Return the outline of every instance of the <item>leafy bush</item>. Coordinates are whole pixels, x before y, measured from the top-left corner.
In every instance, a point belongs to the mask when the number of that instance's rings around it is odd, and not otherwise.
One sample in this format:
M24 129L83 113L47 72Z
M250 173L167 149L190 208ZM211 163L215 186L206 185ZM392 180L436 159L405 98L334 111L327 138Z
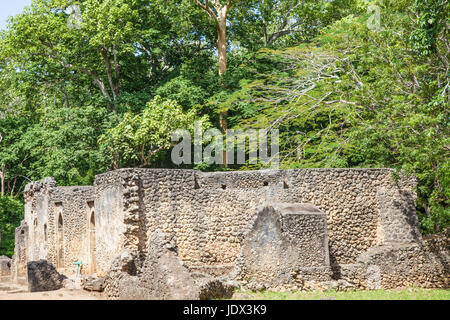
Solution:
M23 214L24 208L23 204L19 201L13 198L9 197L0 198L0 228L1 232L0 247L0 256L5 255L11 257L14 253L15 232L15 228L19 226L20 222L23 218Z

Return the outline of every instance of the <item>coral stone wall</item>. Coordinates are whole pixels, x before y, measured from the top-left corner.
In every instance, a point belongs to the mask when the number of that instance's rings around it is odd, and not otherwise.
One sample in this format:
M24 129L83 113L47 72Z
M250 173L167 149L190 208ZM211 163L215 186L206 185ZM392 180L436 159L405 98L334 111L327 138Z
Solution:
M87 267L89 262L88 221L88 203L93 200L93 187L57 187L54 179L48 178L40 182L35 182L28 185L25 190L25 215L21 226L16 231L16 240L15 255L13 264L16 277L25 275L27 261L47 260L60 270L68 274L74 273L76 269L75 262L80 261Z
M430 236L417 243L408 243L392 242L371 248L357 259L357 263L340 266L338 270L334 271L338 273L340 281L345 281L351 288L358 289L389 289L415 286L427 288L449 288L450 282L450 229L438 234Z
M147 254L155 231L159 230L169 237L168 241L177 248L178 256L190 269L215 274L223 274L232 270L241 251L244 235L248 234L258 216L258 209L272 203L311 203L326 215L330 262L331 266L355 263L358 257L372 247L387 244L421 242L415 210L415 179L397 176L391 169L314 169L203 173L195 170L139 169L122 169L96 176L94 187L57 187L54 179L48 179L28 185L25 191L25 219L23 229L26 235L17 235L16 261L48 260L67 273L73 273L75 269L74 262L82 261L84 273L96 273L100 276L105 275L115 257L125 249L137 253L143 259ZM18 262L14 270L19 270L24 263ZM62 233L59 218L60 214L62 218Z
M11 274L11 259L5 256L0 256L0 282L2 281L2 277L9 277Z
M134 195L124 194L125 200L134 211L124 209L130 236L135 238L134 245L145 254L145 243L157 229L172 236L178 248L179 257L191 268L231 268L240 252L242 236L249 231L257 215L257 208L269 202L302 203L311 203L327 214L330 257L331 264L343 264L355 262L357 257L371 247L393 240L396 234L403 234L400 240L414 242L419 236L414 205L415 195L413 191L415 180L403 177L396 180L393 169L315 169L204 173L191 170L122 169L108 174L127 181ZM397 222L391 225L391 220Z
M293 273L303 268L315 268L326 269L329 265L328 239L326 221L326 214L309 204L297 204L275 203L266 206L260 210L250 233L246 234L242 246L242 250L237 260L237 278L241 281L256 283L264 283L273 287L281 284L291 282Z
M48 242L42 242L44 246L48 246L48 252L46 260L50 261L58 268L64 270L66 274L71 274L75 272L77 268L74 262L82 262L82 271L87 271L90 266L89 247L90 246L89 239L89 203L93 201L94 187L82 186L84 187L58 187L52 190L51 189L48 210ZM59 214L61 214L62 220L62 248L61 243L58 239L59 221ZM39 260L35 258L33 261Z
M256 201L262 203L270 201L293 203L311 203L327 214L328 231L331 263L341 264L354 262L357 257L371 247L385 241L385 236L394 233L403 233L416 235L418 231L417 225L403 217L416 216L415 209L414 179L403 178L396 181L393 175L394 171L387 169L303 169L299 170L268 171L219 173L205 174L199 183L206 189L217 190L225 185L228 192L245 194L240 203L240 208L246 208L248 201ZM392 202L400 202L403 210L386 212L383 204L378 201L377 194L380 189L388 190L387 198ZM394 217L404 223L394 230L386 229L385 217ZM247 216L244 220L251 220L254 215L254 206L249 208ZM414 237L410 237L408 241L415 241ZM404 197L397 196L400 191Z
M29 260L37 260L46 258L49 250L49 243L45 241L44 225L49 225L48 209L49 211L49 194L52 189L56 188L56 182L52 178L48 178L40 182L32 183L27 185L25 189L25 208L24 221L28 227L28 243L26 247L26 254Z
M127 189L126 182L128 175L120 171L114 171L96 177L94 185L95 187L95 232L96 246L95 250L96 262L96 274L103 275L108 271L115 256L120 253L127 240L125 235L128 227L134 224L134 220L127 219L128 225L124 224L125 215L124 208L126 200L131 196Z
M20 277L25 277L27 272L26 267L28 259L27 256L28 231L29 229L25 221L22 221L20 226L15 230L15 242L14 253L11 271L13 280L17 280Z

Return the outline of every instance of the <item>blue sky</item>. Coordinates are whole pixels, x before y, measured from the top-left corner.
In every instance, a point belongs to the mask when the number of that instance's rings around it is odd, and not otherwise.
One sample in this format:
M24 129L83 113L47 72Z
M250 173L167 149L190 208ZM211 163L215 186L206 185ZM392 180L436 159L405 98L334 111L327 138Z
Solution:
M25 6L27 6L31 4L31 0L0 0L0 29L4 29L6 26L8 17L13 16L21 12Z

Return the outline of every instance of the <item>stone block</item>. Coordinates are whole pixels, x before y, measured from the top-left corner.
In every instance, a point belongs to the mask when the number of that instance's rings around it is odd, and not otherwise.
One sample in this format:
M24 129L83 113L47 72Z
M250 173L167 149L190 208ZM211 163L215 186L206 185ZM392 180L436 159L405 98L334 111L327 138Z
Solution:
M40 260L38 261L32 261L27 263L28 286L30 292L34 292L51 291L60 289L63 287L63 283L66 277L58 273L56 269L52 264L45 260Z

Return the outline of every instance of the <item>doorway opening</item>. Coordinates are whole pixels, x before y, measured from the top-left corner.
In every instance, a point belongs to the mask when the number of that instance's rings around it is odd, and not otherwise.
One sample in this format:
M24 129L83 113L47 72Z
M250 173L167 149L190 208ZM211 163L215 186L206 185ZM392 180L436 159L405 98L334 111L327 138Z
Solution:
M94 205L93 201L88 203L89 207L89 239L90 261L90 266L89 270L91 274L95 274L96 272L96 247L95 226L95 214Z
M62 214L62 206L61 202L56 204L57 218L57 227L56 238L57 264L57 268L63 268L64 266L64 226Z

